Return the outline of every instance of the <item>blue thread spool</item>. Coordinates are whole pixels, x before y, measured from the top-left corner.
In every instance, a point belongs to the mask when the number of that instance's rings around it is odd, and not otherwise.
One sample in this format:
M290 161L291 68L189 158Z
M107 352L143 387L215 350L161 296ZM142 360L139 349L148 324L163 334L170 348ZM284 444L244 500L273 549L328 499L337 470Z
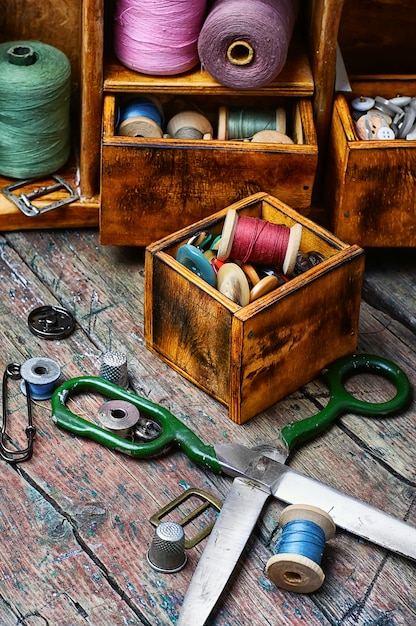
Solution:
M123 105L119 107L116 125L117 127L117 134L132 137L163 138L163 134L164 116L162 107L158 99L147 95L147 97L140 97L132 98Z
M35 357L25 362L21 367L20 373L22 378L21 387L22 392L26 395L26 388L25 381L28 385L31 399L42 400L51 398L54 390L59 383L61 373L60 366L51 359L44 357Z
M325 576L320 565L326 541L334 536L336 527L332 518L324 511L316 507L305 505L291 505L282 512L279 522L282 528L282 535L278 547L278 553L269 559L266 566L266 572L270 579L279 587L286 590L299 593L310 593L317 590L323 583Z

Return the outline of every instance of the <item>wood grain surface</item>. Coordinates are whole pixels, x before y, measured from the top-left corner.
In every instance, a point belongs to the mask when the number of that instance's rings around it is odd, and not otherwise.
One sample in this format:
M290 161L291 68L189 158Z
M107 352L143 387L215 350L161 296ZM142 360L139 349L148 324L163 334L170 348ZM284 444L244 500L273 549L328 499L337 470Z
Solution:
M5 626L139 626L169 626L176 623L183 599L205 542L188 550L188 565L177 574L160 574L149 567L145 556L155 531L148 518L191 486L201 488L224 500L231 480L197 467L177 449L165 456L141 462L59 429L52 421L50 400L36 401L32 410L37 432L32 460L13 467L1 461L0 500L0 625ZM59 363L64 378L98 373L102 353L112 349L126 353L132 390L170 410L208 443L237 442L251 446L277 436L281 426L316 412L327 400L326 388L319 377L242 426L228 419L226 408L175 372L145 348L143 336L144 251L139 248L101 247L96 230L77 231L33 231L9 233L0 238L0 343L4 366L13 361L21 363L32 357L46 356ZM416 564L340 530L327 544L322 564L326 577L323 586L314 594L302 595L278 590L265 574L265 565L276 545L279 515L285 505L277 500L269 501L210 623L216 626L376 626L408 626L416 622ZM416 525L416 464L415 403L395 418L367 419L347 414L337 425L296 452L289 461L292 467ZM392 251L382 276L371 266L367 269L365 298L361 305L359 349L392 359L407 372L413 387L416 383L415 362L416 341L412 327L390 308L395 288L401 292L403 311L412 293L412 267L403 267ZM74 313L77 323L75 332L64 340L48 341L31 334L26 321L32 308L57 303ZM25 397L11 384L9 421L18 440L24 428ZM70 409L87 419L94 415L99 398L78 397ZM353 378L354 392L374 395L383 394L364 378Z

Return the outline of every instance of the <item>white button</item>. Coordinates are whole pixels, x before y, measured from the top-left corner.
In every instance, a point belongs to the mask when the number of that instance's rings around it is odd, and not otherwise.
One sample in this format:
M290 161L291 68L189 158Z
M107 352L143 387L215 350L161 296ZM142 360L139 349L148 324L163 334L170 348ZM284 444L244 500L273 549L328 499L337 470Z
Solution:
M359 97L354 99L353 99L351 103L352 108L356 110L357 111L367 111L374 107L375 102L373 98L366 97L362 96Z
M396 96L396 97L389 99L389 103L395 105L399 107L404 107L408 105L411 101L411 97L409 96Z
M386 126L382 126L377 132L376 136L378 140L390 140L395 139L395 135L392 129Z

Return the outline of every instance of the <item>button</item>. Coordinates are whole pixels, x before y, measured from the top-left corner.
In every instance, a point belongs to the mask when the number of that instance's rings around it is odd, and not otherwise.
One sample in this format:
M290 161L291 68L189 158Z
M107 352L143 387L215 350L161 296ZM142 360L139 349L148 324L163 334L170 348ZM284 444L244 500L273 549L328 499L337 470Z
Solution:
M376 95L375 100L375 108L379 109L379 110L391 115L395 113L401 113L401 108L396 105L390 101L382 97Z
M257 272L253 266L254 265L248 264L243 264L242 263L241 268L243 270L252 286L254 286L258 283L260 282L260 278Z
M351 107L356 111L365 112L373 108L375 104L375 100L373 98L361 96L360 97L353 99L351 103Z
M398 138L403 139L408 135L414 124L416 117L416 110L408 105L405 109L405 116L401 124L398 125Z
M234 263L225 263L219 270L217 276L217 289L224 295L234 302L242 306L246 306L250 300L250 290L247 278L240 266Z
M411 101L411 97L409 96L396 96L396 97L389 99L390 104L394 104L394 105L402 108L408 105Z
M279 286L279 281L277 277L271 275L265 277L261 280L251 289L250 294L250 302L251 302L265 295Z
M368 140L375 139L380 128L387 126L382 116L377 114L364 114L356 123L356 128L359 139L364 140Z
M63 308L52 305L47 305L36 308L29 313L28 320L28 324L29 328L32 333L45 339L61 339L65 338L71 334L75 328L76 323L75 319L71 313Z
M209 284L214 287L216 286L216 276L210 262L205 257L201 250L192 245L185 244L177 250L176 260L204 280Z
M387 126L382 126L377 132L376 138L379 140L392 140L396 138L395 134L393 130Z
M416 140L416 124L411 130L409 134L406 136L406 140Z

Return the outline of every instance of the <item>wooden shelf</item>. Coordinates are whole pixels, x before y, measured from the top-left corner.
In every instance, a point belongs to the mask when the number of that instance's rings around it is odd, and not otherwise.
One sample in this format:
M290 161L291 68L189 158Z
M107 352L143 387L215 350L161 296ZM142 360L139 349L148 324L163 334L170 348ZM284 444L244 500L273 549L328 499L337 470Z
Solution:
M158 76L141 74L125 67L113 56L106 61L104 72L104 91L109 92L128 93L149 91L147 92L179 95L197 93L207 95L245 95L261 96L274 95L301 97L311 97L314 92L314 80L307 54L299 39L295 39L291 45L285 66L275 81L263 87L249 90L234 90L222 85L213 79L208 72L198 67L193 70L180 75L170 76Z
M100 200L98 196L86 199L81 198L69 204L33 217L28 217L2 192L3 188L18 181L0 176L0 231L11 231L37 229L70 228L79 227L97 227L99 222L99 208ZM78 188L78 170L74 167L68 166L57 173L73 188ZM60 190L43 197L34 202L39 209L68 195L65 191ZM47 176L29 185L25 190L33 190L50 184L51 178ZM16 190L15 195L19 194L21 190Z

